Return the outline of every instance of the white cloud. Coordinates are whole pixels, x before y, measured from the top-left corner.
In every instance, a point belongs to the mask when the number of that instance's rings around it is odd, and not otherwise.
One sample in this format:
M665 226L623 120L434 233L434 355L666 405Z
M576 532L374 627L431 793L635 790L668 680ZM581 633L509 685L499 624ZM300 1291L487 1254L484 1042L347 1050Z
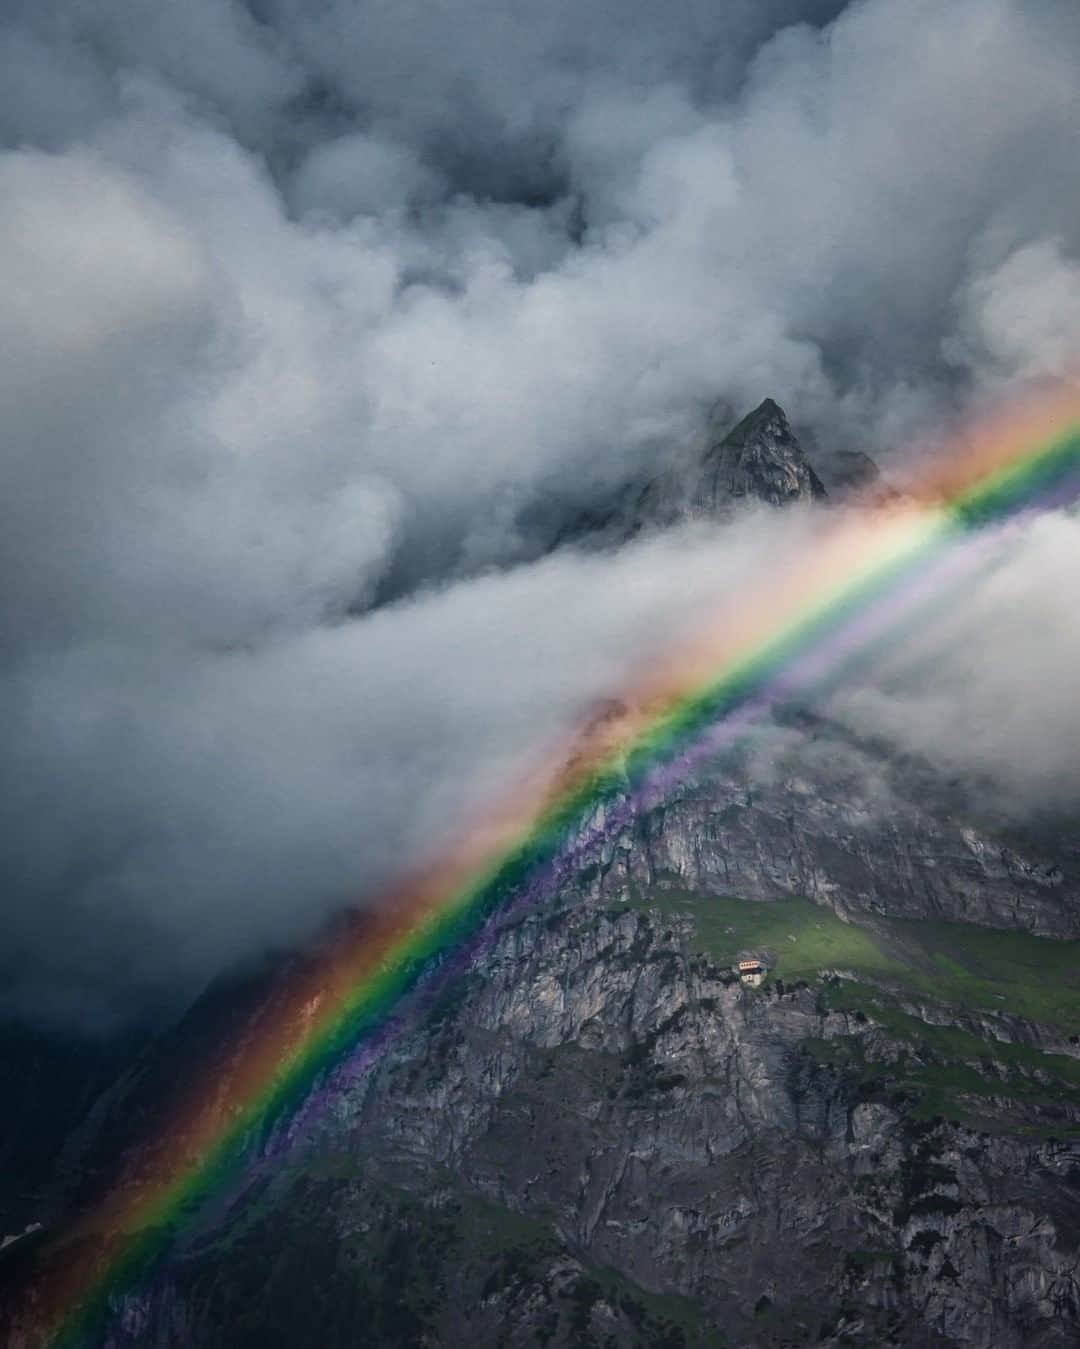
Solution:
M838 704L859 729L892 735L906 748L922 754L947 773L970 779L992 803L1020 819L1042 811L1069 813L1080 799L1080 775L1074 750L1080 731L1080 701L1076 697L1075 672L1080 655L1080 618L1070 598L1080 567L1080 517L1057 511L1031 521L962 596L922 632L908 639L886 682L841 696Z
M1080 346L1080 263L1067 256L1059 239L1043 239L1017 247L994 269L976 273L960 292L958 334L945 342L946 355L958 364L973 368L983 381L996 385L1063 377L1075 370Z
M0 937L21 1003L110 1005L297 931L385 874L491 783L591 698L621 683L626 663L762 554L752 530L710 543L655 544L610 563L563 558L492 576L529 551L519 512L546 490L581 501L696 433L702 409L719 396L742 409L771 394L823 442L894 452L987 387L1057 373L1076 350L1080 208L1073 163L1080 23L1073 5L1013 0L703 3L401 4L201 1L160 12L133 0L12 0L0 21L0 409L6 436L0 471L0 687L10 756L0 772L8 830L0 846L11 902ZM985 634L957 627L934 658L941 672L920 700L901 689L857 709L917 745L944 748L1039 800L1047 783L1072 790L1058 751L1073 730L1065 676L1073 630L1051 573L1069 568L1075 536L1059 521L1015 558L1024 609L1053 637L1029 646L1032 680L992 640L997 627L1021 642L1003 573L983 595ZM362 614L373 594L397 596L397 606ZM1010 679L1030 696L1004 715ZM985 639L987 661L954 662Z

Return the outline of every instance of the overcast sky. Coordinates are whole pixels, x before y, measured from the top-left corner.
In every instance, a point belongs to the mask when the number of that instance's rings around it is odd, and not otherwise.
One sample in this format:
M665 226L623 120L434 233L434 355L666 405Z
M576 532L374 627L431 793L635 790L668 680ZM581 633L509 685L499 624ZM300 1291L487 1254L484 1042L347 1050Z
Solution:
M739 412L772 395L819 446L861 447L891 466L982 399L1067 370L1080 346L1080 11L1072 0L879 0L847 4L785 0L323 0L7 0L0 23L0 723L5 751L0 761L0 1005L68 1023L104 1024L272 943L305 934L342 901L363 901L649 654L810 526L763 515L716 536L655 539L612 558L556 557L523 566L522 508L553 493L584 500L690 439L717 398ZM849 714L961 767L991 771L1014 804L1069 800L1075 791L1078 542L1075 522L1059 516L1037 525L933 645L932 675L917 692L865 690Z

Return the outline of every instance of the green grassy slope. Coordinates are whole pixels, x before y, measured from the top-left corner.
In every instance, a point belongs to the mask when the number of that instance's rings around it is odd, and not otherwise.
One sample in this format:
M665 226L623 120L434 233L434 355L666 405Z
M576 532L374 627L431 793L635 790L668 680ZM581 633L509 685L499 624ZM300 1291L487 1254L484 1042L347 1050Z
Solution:
M693 924L692 946L728 968L746 951L768 955L771 981L817 983L824 1006L861 1014L886 1031L900 1052L888 1061L869 1059L860 1036L807 1042L806 1048L818 1061L855 1075L860 1091L904 1096L915 1115L943 1114L978 1128L1005 1128L1022 1133L1076 1135L1074 1117L1080 1110L1080 1060L954 1026L932 1024L904 1009L925 1002L962 1013L1010 1013L1073 1037L1080 1033L1080 943L954 923L905 921L875 917L865 925L843 921L829 910L798 897L767 904L669 889L631 897L635 905L667 916L686 915ZM827 972L840 970L847 977L837 982Z
M773 959L771 978L815 980L823 970L836 969L965 1009L1012 1013L1072 1033L1080 1033L1080 941L1060 941L1015 931L988 929L960 923L906 921L875 917L872 926L842 921L830 910L805 899L794 898L768 903L666 890L635 897L634 903L667 914L688 914L695 924L695 945L719 963L731 965L743 950L767 950Z

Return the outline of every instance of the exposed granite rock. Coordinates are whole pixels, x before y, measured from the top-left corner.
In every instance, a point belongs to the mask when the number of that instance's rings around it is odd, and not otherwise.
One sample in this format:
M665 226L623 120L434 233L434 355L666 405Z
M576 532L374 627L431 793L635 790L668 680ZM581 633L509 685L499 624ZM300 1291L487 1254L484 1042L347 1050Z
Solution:
M766 399L725 435L714 417L708 427L704 455L688 464L673 466L648 484L635 504L636 523L641 527L671 524L686 518L720 518L746 499L777 506L823 499L827 493L810 465L782 409L771 399Z
M1062 1349L1075 1344L1080 1315L1080 1144L979 1132L935 1118L922 1119L887 1081L898 1047L874 1018L831 1009L820 988L770 984L753 991L694 953L683 925L627 908L583 905L508 922L449 1007L342 1094L304 1156L197 1241L155 1283L120 1303L108 1349L365 1343L376 1345L846 1345L969 1346L973 1349ZM870 1088L843 1063L851 1052L882 1066L881 1086ZM674 1297L662 1316L650 1298Z
M804 735L755 768L718 760L596 843L573 878L539 910L504 913L474 964L374 1068L339 1089L317 1130L268 1168L234 1208L207 1214L157 1279L116 1301L111 1329L87 1349L297 1349L309 1345L582 1345L875 1346L1059 1349L1078 1343L1080 1296L1080 1085L1071 1077L1080 1048L1065 1030L1027 1020L1005 1004L999 1012L952 1008L915 989L890 990L892 1018L844 999L844 971L819 970L813 983L746 985L697 949L690 919L641 911L642 897L676 889L762 901L803 894L867 929L900 918L931 918L1070 938L1080 933L1075 841L1059 832L1055 848L1031 846L969 819L914 771L847 769L833 744L824 760ZM62 1158L57 1210L77 1204L126 1155L138 1175L178 1081L228 1080L277 1008L282 981L272 972L211 991L104 1095ZM10 1287L32 1275L40 1233L4 1251ZM930 1111L918 1084L956 1082L953 1100ZM33 1337L9 1322L4 1341L16 1349L39 1349ZM252 1159L267 1155L270 1138L251 1138ZM941 1030L960 1046L943 1061Z
M721 520L749 501L781 506L825 499L826 490L799 443L782 408L769 397L731 429L721 406L711 412L704 435L697 443L672 454L671 461L655 477L623 484L601 501L566 518L565 511L551 510L558 523L551 537L551 546L566 543L596 547L616 546L644 531L694 520ZM543 523L538 506L533 526Z
M677 889L763 901L802 894L871 929L886 917L934 918L1067 937L1080 933L1075 847L1067 837L1047 855L968 820L915 772L852 770L833 743L825 760L802 735L762 766L715 761L600 841L547 909L503 917L493 942L430 1015L375 1068L336 1096L331 1114L287 1165L273 1167L232 1214L213 1214L159 1280L123 1301L103 1347L230 1349L247 1344L433 1345L492 1344L964 1345L972 1349L1056 1349L1076 1343L1080 1270L1080 1095L1070 1086L1045 1106L1034 1087L1080 1055L1074 1037L1016 1014L953 1009L914 991L893 991L895 1009L927 1029L925 1050L866 1010L843 1009L828 992L844 971L820 971L816 985L748 987L695 951L686 919L650 916L626 904L627 896ZM274 972L210 993L106 1094L64 1152L56 1205L70 1207L125 1155L138 1161L176 1078L239 1073L262 1018L276 1014ZM977 1074L979 1126L924 1117L910 1083L943 1070L930 1032L945 1027L966 1038L956 1081ZM1019 1086L994 1059L1004 1043L1025 1054ZM8 1253L33 1266L34 1244L19 1242ZM971 1118L963 1088L954 1121ZM297 1280L313 1288L296 1309ZM38 1349L8 1328L12 1346Z
M586 860L585 874L594 892L617 893L627 881L645 888L665 885L761 900L797 895L811 897L843 916L931 919L1013 929L1060 938L1080 937L1080 838L1067 826L1023 833L975 816L931 774L890 760L887 747L854 746L839 728L815 721L797 731L763 769L761 763L717 760L690 772L659 804L638 812L625 827L599 841Z
M308 1345L447 1346L797 1345L1060 1349L1080 1343L1080 1100L1071 1078L1058 1094L1035 1091L1080 1057L1076 1036L1011 1011L957 1010L914 990L889 990L894 1011L925 1030L925 1040L835 996L847 972L822 970L815 983L747 985L697 951L688 921L632 908L627 899L676 889L762 901L802 895L871 930L881 919L936 919L1063 938L1080 937L1080 838L1059 830L1048 845L973 819L937 785L877 760L845 774L793 748L762 772L714 762L593 846L548 910L506 914L468 972L373 1068L338 1091L329 1115L230 1209L205 1215L158 1278L117 1300L113 1322L91 1349L299 1349ZM278 1008L283 979L273 970L213 989L112 1084L66 1141L50 1197L19 1202L19 1222L76 1210L124 1157L135 1175L154 1166L153 1143L178 1083L229 1080ZM808 503L875 483L878 470L864 455L825 455L815 473L780 407L769 398L729 432L717 411L700 443L650 481L627 484L568 525L558 517L556 541L606 545L688 519L721 519L743 503ZM911 1083L958 1066L956 1110L930 1115ZM9 1243L2 1257L9 1291L32 1270L46 1230ZM0 1337L14 1349L39 1349L33 1336L6 1316L0 1293ZM943 1064L932 1031L964 1037L959 1064ZM1012 1078L996 1057L1003 1044L1026 1056ZM267 1156L271 1138L251 1138L252 1160ZM969 1095L985 1128L970 1125Z
M894 799L890 812L866 809L861 802L820 796L810 785L791 782L752 788L744 781L730 779L693 786L632 826L632 840L616 839L609 851L613 861L621 854L617 885L625 873L645 884L680 883L690 888L762 899L802 893L828 905L840 914L873 914L967 922L1060 937L1080 936L1080 905L1077 900L1077 855L1074 847L1048 856L1019 853L1016 848L954 819L937 817L913 801Z

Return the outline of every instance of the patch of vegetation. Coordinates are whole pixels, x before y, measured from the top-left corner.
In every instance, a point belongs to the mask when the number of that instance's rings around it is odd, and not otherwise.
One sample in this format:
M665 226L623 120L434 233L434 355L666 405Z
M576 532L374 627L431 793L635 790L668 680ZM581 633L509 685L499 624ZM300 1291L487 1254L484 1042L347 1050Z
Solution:
M500 1295L513 1300L536 1289L550 1288L549 1276L552 1260L566 1252L547 1214L523 1213L500 1206L473 1194L462 1194L451 1203L442 1220L451 1223L456 1278L482 1277L477 1293L481 1300ZM592 1327L592 1311L600 1301L623 1313L633 1324L635 1349L725 1349L726 1339L711 1327L697 1303L680 1296L652 1294L613 1269L588 1269L564 1289L546 1313L538 1313L537 1340L547 1344L563 1331L568 1345L591 1349L597 1344Z
M845 982L829 985L824 994L827 1004L838 1010L864 1009L902 1047L898 1058L892 1063L868 1060L857 1037L805 1042L807 1050L817 1061L856 1068L863 1089L885 1084L914 1096L914 1115L925 1120L941 1115L976 1128L988 1127L987 1106L1012 1103L1046 1112L1080 1109L1080 1061L1064 1055L1046 1053L1030 1046L985 1038L958 1027L932 1025L902 1010L888 991L861 983ZM1076 1132L1067 1120L1053 1124L1020 1126L1023 1133Z
M852 1308L846 1305L831 1305L820 1298L795 1297L777 1302L764 1292L757 1298L752 1311L752 1323L746 1329L738 1343L774 1347L778 1349L794 1349L795 1345L816 1344L832 1338L854 1314ZM869 1343L864 1337L859 1343Z
M787 982L816 979L823 970L838 969L969 1010L1011 1013L1080 1035L1080 943L961 923L874 918L866 923L841 921L831 910L799 897L762 903L673 889L655 889L632 897L631 902L666 916L686 915L694 924L694 945L722 966L732 966L744 950L767 950L773 958L769 977Z
M611 1268L591 1271L589 1281L599 1287L605 1301L622 1311L635 1328L635 1349L725 1349L729 1341L720 1331L711 1325L697 1303L680 1295L651 1293Z
M1076 1073L1077 1062L1017 1046L994 1044L994 1050L1018 1051L1040 1061L1042 1078L1037 1079L987 1055L987 1042L967 1036L983 1053L975 1063L946 1058L940 1059L914 1044L889 1060L868 1056L862 1036L804 1040L802 1049L816 1061L849 1075L856 1093L864 1099L880 1099L901 1107L911 1120L928 1122L944 1118L978 1131L1017 1133L1039 1137L1074 1136L1078 1128L1061 1116L1063 1108L1080 1109L1080 1090L1070 1080ZM1063 1079L1057 1079L1041 1065L1061 1065Z
M905 1100L916 1118L948 1117L975 1128L995 1128L993 1117L1011 1109L1010 1130L1034 1135L1075 1134L1069 1113L1080 1108L1080 1061L946 1025L934 1025L904 1010L900 1002L936 1004L963 1013L1011 1014L1073 1034L1080 1032L1080 943L954 923L873 918L863 922L844 922L829 910L802 898L757 902L658 888L631 901L668 919L679 915L692 921L692 946L727 970L748 950L769 955L768 988L802 982L816 985L827 1007L848 1012L860 1027L875 1023L899 1044L899 1055L892 1061L867 1056L861 1035L805 1044L816 1061L853 1074L862 1095ZM843 980L827 976L833 970L844 971Z
M277 1205L287 1204L294 1238L283 1248L274 1210L247 1215L247 1221L234 1225L226 1242L209 1243L177 1262L177 1277L184 1286L198 1285L210 1320L230 1324L237 1347L275 1343L345 1343L354 1340L355 1328L362 1325L367 1342L394 1349L421 1343L443 1302L447 1271L456 1259L460 1241L454 1217L386 1187L372 1191L369 1217L363 1228L343 1239L331 1217L341 1181L333 1176L337 1160L321 1173L315 1167L290 1173L286 1187L277 1193ZM223 1250L229 1249L229 1279L218 1277ZM294 1295L297 1287L306 1290L303 1298Z
M1072 1033L1080 1028L1080 943L964 924L874 918L872 926L840 920L831 911L804 899L757 902L677 891L655 891L636 900L642 908L691 918L694 930L693 945L723 968L732 966L744 950L768 951L772 981L818 981L825 971L838 970L884 988L971 1011L1013 1014Z
M893 1251L881 1248L865 1248L851 1251L845 1255L845 1271L851 1276L856 1276L870 1270L876 1265L892 1262L895 1255Z
M694 945L720 965L732 966L744 950L768 950L773 956L771 975L789 981L815 978L822 969L838 968L866 973L901 974L905 968L866 929L841 921L831 911L804 899L790 898L767 903L750 902L727 897L698 895L676 890L656 890L639 897L640 907L658 910L663 916L689 914L695 927Z
M524 1213L491 1203L476 1195L462 1196L454 1208L458 1227L464 1241L481 1257L492 1255L514 1248L525 1248L536 1258L552 1254L560 1249L549 1217L543 1212Z
M889 938L909 966L905 982L934 998L968 1009L1010 1013L1073 1033L1080 1032L1080 941L1059 940L1018 931L985 928L969 924L891 919L886 926Z

